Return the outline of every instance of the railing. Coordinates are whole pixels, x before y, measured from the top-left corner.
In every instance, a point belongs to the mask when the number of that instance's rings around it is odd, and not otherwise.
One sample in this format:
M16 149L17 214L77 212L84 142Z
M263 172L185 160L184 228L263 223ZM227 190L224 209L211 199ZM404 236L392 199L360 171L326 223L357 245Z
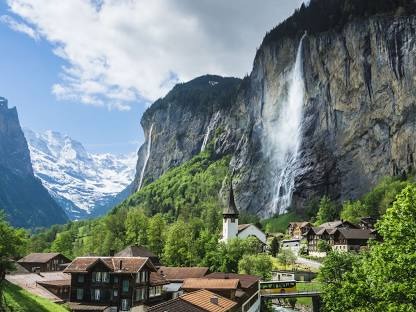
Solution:
M259 291L257 291L252 297L242 305L242 312L248 312L253 305L259 300Z

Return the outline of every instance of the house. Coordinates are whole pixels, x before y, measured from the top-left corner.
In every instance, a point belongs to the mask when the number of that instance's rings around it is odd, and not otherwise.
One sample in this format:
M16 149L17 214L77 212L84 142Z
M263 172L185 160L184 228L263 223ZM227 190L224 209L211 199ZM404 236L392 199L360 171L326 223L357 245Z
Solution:
M163 281L156 275L151 274L158 272L149 258L141 257L117 257L77 257L63 272L71 274L70 308L74 311L102 311L109 309L124 311L142 311L149 302L156 299L162 295L160 286L163 286Z
M310 227L308 231L303 235L306 238L308 251L309 253L314 252L319 252L318 243L322 240L330 242L330 235L335 231L333 230L341 228L356 229L360 227L348 221L340 220L336 221L328 222L324 223L317 227Z
M267 242L266 234L259 229L253 224L239 224L238 220L239 214L238 210L235 203L233 190L231 186L229 194L229 201L228 206L225 207L223 211L223 231L221 241L226 242L234 238L239 238L243 239L249 237L255 237L265 246Z
M368 245L368 240L375 237L370 230L364 229L352 229L342 228L340 229L336 229L330 236L330 240L331 238L330 244L333 250L344 251L360 251L360 249Z
M179 297L149 308L147 312L231 312L236 311L237 303L229 299L204 289L199 290L182 295Z
M168 298L176 298L184 292L181 289L183 283L185 279L192 278L202 278L208 273L209 269L206 267L169 267L161 266L158 270L158 274L164 278L167 282L169 283L163 286L163 290L166 294Z
M284 249L288 249L292 251L295 255L298 255L300 250L300 246L301 244L300 239L291 239L289 240L282 240L281 244L281 248Z
M292 239L301 239L304 234L312 227L312 224L309 222L290 222L288 228L288 233Z
M203 278L193 278L185 280L181 288L187 293L202 289L208 290L220 296L222 296L236 302L237 304L235 308L239 311L242 309L248 312L252 312L259 311L260 307L259 288L260 277L251 275L215 272L207 275Z
M62 271L64 268L64 264L68 264L72 261L60 253L31 253L16 262L30 272L41 272Z
M377 223L377 219L373 217L365 217L360 219L359 224L360 228L372 230L376 229L375 228L375 224Z
M161 266L162 265L158 256L157 257L154 253L142 246L134 245L130 246L129 246L115 254L114 256L119 257L145 257L150 259L153 264L156 268Z
M311 253L321 252L323 250L319 250L319 241L325 241L332 250L345 251L359 251L362 247L367 246L368 240L372 238L377 238L373 230L365 229L359 227L347 221L336 221L334 222L329 222L324 224L319 227L313 227L305 234L308 244L308 252Z

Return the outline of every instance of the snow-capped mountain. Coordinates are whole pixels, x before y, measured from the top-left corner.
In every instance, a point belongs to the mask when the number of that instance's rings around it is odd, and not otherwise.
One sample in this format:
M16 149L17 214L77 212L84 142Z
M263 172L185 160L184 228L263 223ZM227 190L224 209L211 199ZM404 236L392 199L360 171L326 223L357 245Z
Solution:
M137 157L134 153L126 155L96 154L87 152L81 143L67 136L50 130L43 133L36 133L28 129L23 129L29 146L32 164L35 174L59 204L63 207L70 218L76 220L104 214L113 206L128 196L130 185L134 178Z

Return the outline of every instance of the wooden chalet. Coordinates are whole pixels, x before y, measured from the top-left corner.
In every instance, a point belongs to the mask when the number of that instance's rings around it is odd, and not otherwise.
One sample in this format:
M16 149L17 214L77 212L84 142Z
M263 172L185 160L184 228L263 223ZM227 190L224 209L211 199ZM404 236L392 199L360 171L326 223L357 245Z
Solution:
M16 262L30 272L44 272L61 271L65 268L65 264L67 264L72 261L60 253L31 253Z
M300 239L312 226L313 225L309 222L290 222L288 226L288 234L294 239Z
M107 309L111 309L121 311L129 311L135 308L140 309L150 302L162 296L161 287L167 283L163 278L156 273L157 271L149 258L139 257L77 257L63 272L71 274L70 308L74 311L89 311L102 308L101 312Z

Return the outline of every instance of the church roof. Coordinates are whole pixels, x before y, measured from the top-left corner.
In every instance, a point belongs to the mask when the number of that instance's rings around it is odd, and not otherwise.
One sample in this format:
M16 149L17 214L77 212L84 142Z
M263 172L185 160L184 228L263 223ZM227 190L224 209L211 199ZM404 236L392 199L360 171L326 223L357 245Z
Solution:
M224 206L223 215L234 215L238 216L239 213L235 203L234 194L233 189L231 184L230 188L228 205L225 208Z

